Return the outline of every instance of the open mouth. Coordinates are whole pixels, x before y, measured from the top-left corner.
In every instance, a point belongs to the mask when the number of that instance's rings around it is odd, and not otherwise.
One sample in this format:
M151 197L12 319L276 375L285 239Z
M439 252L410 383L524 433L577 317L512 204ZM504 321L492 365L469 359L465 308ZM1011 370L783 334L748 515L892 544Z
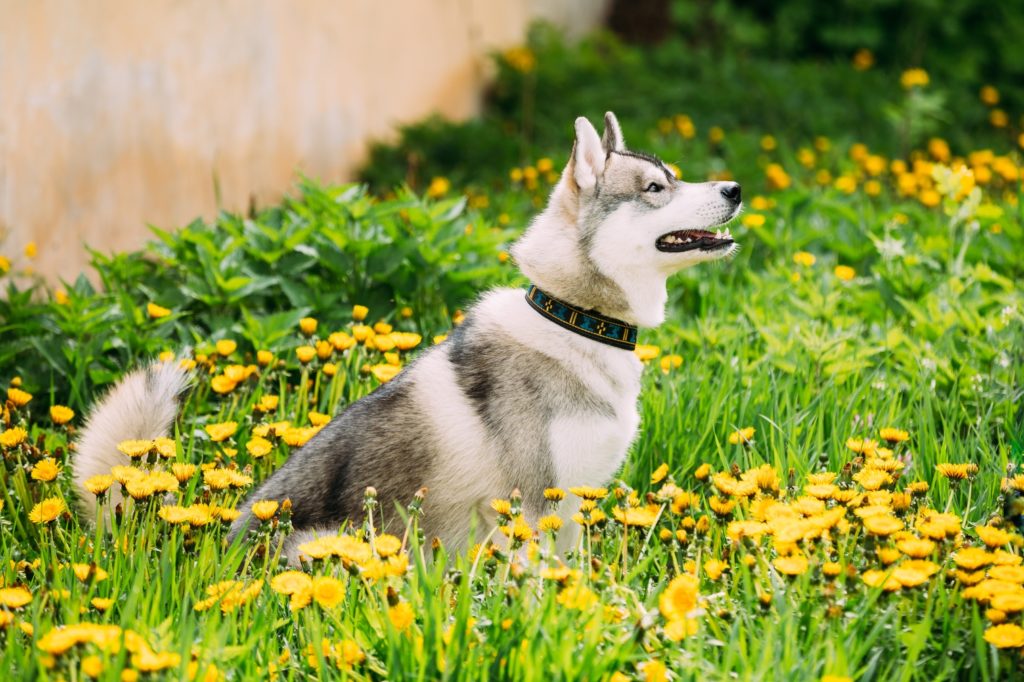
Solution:
M659 251L676 253L694 250L706 251L712 251L730 246L734 241L727 226L724 231L719 229L714 232L703 230L681 230L662 235L656 242L656 247Z

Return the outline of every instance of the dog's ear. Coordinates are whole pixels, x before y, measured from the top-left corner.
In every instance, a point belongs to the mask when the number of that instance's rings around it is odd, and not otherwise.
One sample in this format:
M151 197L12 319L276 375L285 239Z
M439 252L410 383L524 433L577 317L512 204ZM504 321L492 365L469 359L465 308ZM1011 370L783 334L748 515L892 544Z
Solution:
M615 151L620 152L625 150L624 141L620 126L614 113L610 111L604 115L605 128L602 138L602 145L606 154Z
M578 189L585 191L592 190L596 185L598 177L602 175L604 170L606 154L596 130L586 117L578 117L575 122L576 137L571 162L573 173L573 178Z

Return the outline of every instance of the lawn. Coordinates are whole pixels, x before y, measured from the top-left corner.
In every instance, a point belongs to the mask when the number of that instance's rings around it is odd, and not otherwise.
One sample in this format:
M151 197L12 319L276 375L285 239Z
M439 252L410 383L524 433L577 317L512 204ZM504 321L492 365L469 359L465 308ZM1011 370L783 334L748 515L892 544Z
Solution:
M56 289L10 276L0 310L0 380L5 381L0 498L0 674L6 679L354 679L867 680L1020 679L1024 646L1023 498L1024 234L1018 113L1002 109L1010 84L946 82L922 69L876 67L869 52L819 65L756 60L749 64L767 92L763 118L707 99L688 104L666 93L620 114L629 146L663 155L685 179L731 178L743 183L747 209L732 230L743 250L729 262L686 270L671 280L668 322L641 334L643 428L622 471L604 489L549 490L552 516L526 522L512 491L494 491L501 527L481 527L472 552L451 557L417 532L421 500L409 498L405 532L381 535L370 523L305 548L315 560L298 572L279 559L289 509L268 503L257 541L225 543L236 504L333 415L395 376L421 349L442 341L478 291L494 285L525 286L506 250L550 192L572 145L567 102L540 113L562 79L592 67L603 38L574 49L541 38L496 58L499 78L485 117L463 125L426 122L372 156L361 185L325 186L306 178L282 204L158 232L141 252L93 255L98 287L82 276ZM137 464L99 480L82 504L97 505L112 485L130 497L108 529L84 524L76 513L68 457L94 398L128 369L151 360L187 363L196 374L171 440L122 444ZM569 504L584 532L573 552L556 556L557 510ZM621 46L612 64L663 66L672 46L648 52ZM599 118L608 82L580 93L576 112ZM492 159L461 152L464 138L482 147L511 130ZM806 85L804 107L770 93L773 85ZM21 255L3 262L13 276L31 263ZM849 100L818 88L842 88Z

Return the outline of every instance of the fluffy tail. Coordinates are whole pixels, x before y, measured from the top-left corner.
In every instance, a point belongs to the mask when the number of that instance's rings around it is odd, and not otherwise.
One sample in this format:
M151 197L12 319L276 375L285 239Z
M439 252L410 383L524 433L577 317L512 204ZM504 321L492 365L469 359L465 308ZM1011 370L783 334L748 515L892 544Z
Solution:
M83 431L78 439L73 457L73 476L79 497L81 514L90 520L94 520L95 508L93 495L84 488L84 481L97 474L108 474L113 466L130 464L130 459L116 448L122 441L132 439L152 439L168 435L177 413L177 397L188 387L189 375L175 361L156 363L128 374L93 408ZM111 507L123 500L119 487L114 485L109 491Z

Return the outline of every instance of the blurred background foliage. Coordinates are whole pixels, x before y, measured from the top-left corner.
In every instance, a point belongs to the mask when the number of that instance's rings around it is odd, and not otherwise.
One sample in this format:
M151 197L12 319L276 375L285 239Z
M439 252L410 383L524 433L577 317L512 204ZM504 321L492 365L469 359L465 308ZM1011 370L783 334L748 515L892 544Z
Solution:
M989 113L978 99L979 84L999 82L1003 108L1020 112L1024 97L1024 16L1010 4L989 5L968 0L874 0L821 3L808 0L697 2L614 2L608 30L569 45L554 26L535 25L526 48L496 55L497 72L482 118L465 125L433 119L403 128L398 144L376 144L360 178L381 190L403 182L422 188L433 176L446 176L457 184L486 184L504 177L503 169L553 152L563 158L572 120L580 114L597 117L610 108L620 116L628 141L653 124L652 117L683 110L701 130L716 125L732 131L771 131L777 138L795 140L822 134L841 142L857 140L886 155L905 154L939 128L955 148L981 147L1006 137L989 125ZM913 103L923 123L908 136L900 114L908 105L898 75L907 68L925 66L932 82L931 93Z

